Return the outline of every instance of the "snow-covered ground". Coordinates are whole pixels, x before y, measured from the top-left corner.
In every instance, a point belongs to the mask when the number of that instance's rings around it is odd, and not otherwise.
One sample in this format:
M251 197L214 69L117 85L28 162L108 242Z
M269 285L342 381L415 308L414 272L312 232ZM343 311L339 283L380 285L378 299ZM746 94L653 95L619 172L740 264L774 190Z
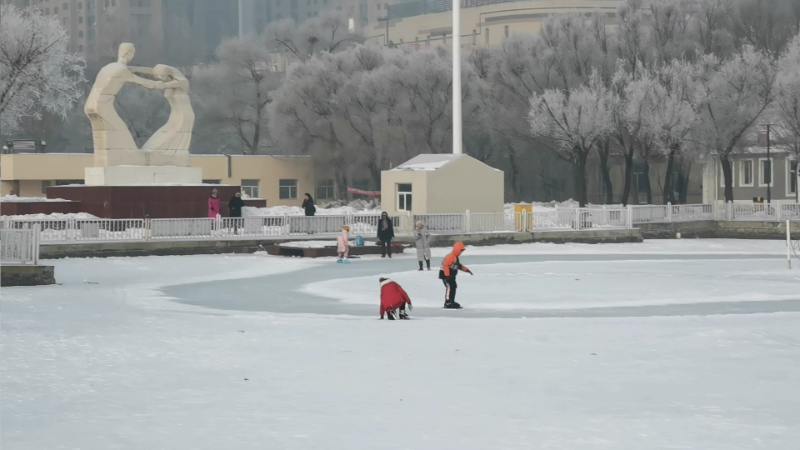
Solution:
M605 245L527 245L469 248L462 259L477 275L460 278L459 297L467 310L443 312L435 307L443 288L433 272L416 273L412 255L386 260L367 258L344 267L327 259L278 258L265 254L58 260L53 262L61 286L2 289L1 417L4 449L137 449L141 448L242 449L636 449L795 449L800 441L800 271L785 269L782 243L765 241L684 241ZM377 321L377 276L389 273L409 290L417 305L409 322ZM603 317L567 317L569 311L586 311L604 307ZM713 309L726 302L750 305L721 315ZM493 312L527 315L527 319L490 318ZM678 305L684 309L681 316L656 309ZM555 316L533 319L538 308ZM438 248L433 264L442 261Z

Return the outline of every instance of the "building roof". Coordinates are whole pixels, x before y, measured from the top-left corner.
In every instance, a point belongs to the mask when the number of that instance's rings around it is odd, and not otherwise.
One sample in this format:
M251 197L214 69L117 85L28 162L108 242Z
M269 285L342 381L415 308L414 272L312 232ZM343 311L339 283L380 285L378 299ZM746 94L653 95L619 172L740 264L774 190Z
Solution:
M464 156L463 154L421 154L408 161L390 170L393 171L434 171L443 167L453 161Z

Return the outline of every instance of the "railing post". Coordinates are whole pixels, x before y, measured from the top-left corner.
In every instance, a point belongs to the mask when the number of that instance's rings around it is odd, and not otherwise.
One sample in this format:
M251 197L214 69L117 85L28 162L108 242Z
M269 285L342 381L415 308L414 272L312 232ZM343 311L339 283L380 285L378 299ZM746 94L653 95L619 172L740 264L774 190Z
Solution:
M466 209L465 215L465 219L463 228L463 232L465 233L469 233L470 231L470 211Z
M581 223L580 225L581 213L580 208L576 208L575 213L576 211L576 216L575 225L574 229L577 231L581 230Z
M33 256L33 264L37 266L39 262L40 250L40 241L41 225L35 224L33 231L33 235L32 239L33 243L33 250L32 248L33 253L32 258Z
M632 230L633 226L633 206L631 205L627 205L627 228Z
M733 205L732 201L728 201L730 202L725 203L726 215L726 220L728 221L732 221L734 217L733 210Z
M149 216L149 215L144 217L144 240L146 241L150 240L151 236L151 220Z
M668 202L667 205L667 222L670 223L672 222L672 206L671 202Z

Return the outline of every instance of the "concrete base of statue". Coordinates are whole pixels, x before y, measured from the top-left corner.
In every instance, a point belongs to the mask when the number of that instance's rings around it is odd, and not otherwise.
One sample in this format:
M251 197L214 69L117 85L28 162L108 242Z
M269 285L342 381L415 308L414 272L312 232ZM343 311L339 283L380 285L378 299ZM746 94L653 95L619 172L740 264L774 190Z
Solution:
M197 167L159 166L110 166L108 167L91 167L85 168L85 185L90 186L139 186L143 185L176 184L189 185L202 183L202 169Z

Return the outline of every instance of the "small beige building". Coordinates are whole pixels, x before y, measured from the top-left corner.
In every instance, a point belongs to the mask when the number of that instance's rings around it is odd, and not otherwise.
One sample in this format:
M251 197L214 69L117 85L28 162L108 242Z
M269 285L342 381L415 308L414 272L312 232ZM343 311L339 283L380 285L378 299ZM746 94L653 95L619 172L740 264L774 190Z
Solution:
M304 193L326 193L327 199L335 196L332 180L316 181L313 158L306 156L230 155L190 155L190 166L202 168L203 183L216 184L241 185L243 193L252 198L266 198L268 206L300 206ZM14 194L23 197L44 197L47 187L63 185L84 183L84 168L94 166L93 154L41 153L0 154L0 195Z
M381 202L383 210L391 214L403 213L420 214L448 214L463 213L468 210L473 213L503 212L504 208L504 175L502 171L491 167L467 155L461 154L421 154L390 170L382 172L381 183Z

